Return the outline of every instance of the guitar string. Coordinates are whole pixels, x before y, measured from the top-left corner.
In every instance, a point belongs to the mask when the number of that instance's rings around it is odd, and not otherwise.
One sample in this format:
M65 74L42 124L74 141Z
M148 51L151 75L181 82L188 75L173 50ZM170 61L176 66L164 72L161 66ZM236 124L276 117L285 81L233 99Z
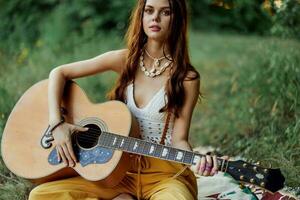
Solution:
M89 139L89 141L95 141L90 139L97 139L97 137L91 137L90 138L88 134L84 135L85 134L81 134L76 137L79 137L81 139ZM90 128L88 129L92 131L89 131L89 133L94 133L93 135L95 136L95 133L98 137L99 136L102 134L99 135L99 130ZM112 138L111 139L111 135L107 135L107 136L102 139L104 140L108 140L105 142L110 142ZM143 150L145 147L146 144L147 146L147 141L145 141L142 140L138 142L146 142L142 145L144 146ZM127 141L128 148L131 144L132 146L132 142L130 145L130 141ZM107 134L111 134L113 133L106 132L102 132ZM120 137L122 137L126 138L127 137L117 135ZM105 143L103 140L103 145L105 145ZM132 138L135 139L137 138ZM149 144L151 144L150 142ZM175 150L177 150L176 148Z
M82 132L80 132L84 134L79 134L77 137L80 136L84 136L80 138L82 139L86 139L94 142L94 140L99 139L97 138L101 136L101 133L103 133L107 134L107 136L103 138L103 144L101 145L105 145L106 142L110 142L112 136L115 135L117 136L115 137L120 137L125 139L127 138L138 139L133 137L128 137L122 136L112 133L104 131L101 131L101 130L88 127L89 128L87 132L92 134L85 134ZM190 152L201 157L205 156L205 155L197 153L191 151L187 151L185 152ZM225 159L219 158L216 159L220 162L224 160ZM130 140L128 144L130 147ZM175 150L177 150L176 148Z
M81 133L80 136L89 137L89 139L97 139L100 135L101 137L101 131L97 130L99 129L94 129L89 127L88 132L89 133L93 133L91 134L86 134L85 136L84 131L82 135ZM112 139L111 136L115 134L112 133L103 131L102 133L108 134L108 138L107 135L104 139L103 137L103 140L108 140L107 142ZM196 153L195 154L200 156L204 156L204 155ZM116 135L118 138L118 136L120 137L129 138L127 137ZM130 138L137 139L137 138L130 137ZM194 153L193 151L192 153ZM97 137L94 137L95 136Z

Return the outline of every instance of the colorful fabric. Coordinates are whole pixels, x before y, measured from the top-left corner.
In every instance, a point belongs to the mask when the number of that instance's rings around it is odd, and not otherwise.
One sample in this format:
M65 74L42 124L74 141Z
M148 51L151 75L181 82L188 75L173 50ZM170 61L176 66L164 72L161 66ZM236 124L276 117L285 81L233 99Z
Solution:
M256 196L252 193L250 189L246 187L242 189L237 182L229 175L225 173L219 172L216 175L207 177L201 177L197 179L198 189L198 199L201 200L258 200Z

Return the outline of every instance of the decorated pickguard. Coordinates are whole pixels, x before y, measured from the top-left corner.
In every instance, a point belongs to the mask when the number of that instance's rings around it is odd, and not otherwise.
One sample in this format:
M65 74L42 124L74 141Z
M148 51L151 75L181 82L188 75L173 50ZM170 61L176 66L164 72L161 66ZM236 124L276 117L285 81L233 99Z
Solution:
M88 165L91 164L102 164L107 162L112 158L113 154L114 151L112 149L104 148L100 146L97 146L91 149L82 149L77 147L77 151L74 152L79 161L79 162L83 167ZM55 148L54 148L49 155L48 160L48 162L52 165L57 165L61 163L63 161L58 162L57 153ZM76 148L75 146L74 151Z
M88 165L91 164L101 164L106 163L112 158L114 151L114 150L100 146L98 143L98 137L94 137L95 143L90 144L92 145L92 146L84 148L77 140L73 141L73 147L75 155L79 162L83 167ZM107 126L104 121L98 118L94 117L88 117L90 118L86 118L79 122L79 125L83 127L88 127L93 130L89 133L89 131L88 131L83 134L91 134L95 134L95 131L99 131L99 133L102 131L106 131L108 130ZM57 165L61 163L62 161L59 162L57 158L57 152L55 148L51 151L51 152L48 157L48 162L52 165Z

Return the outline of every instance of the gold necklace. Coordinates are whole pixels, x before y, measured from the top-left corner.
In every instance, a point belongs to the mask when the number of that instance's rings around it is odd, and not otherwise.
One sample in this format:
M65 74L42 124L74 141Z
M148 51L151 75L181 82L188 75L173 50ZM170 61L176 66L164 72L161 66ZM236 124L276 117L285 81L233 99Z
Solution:
M144 51L142 51L142 53L140 57L140 67L142 71L148 77L154 78L154 77L159 75L163 73L167 67L172 66L172 61L168 61L161 67L160 68L160 63L159 61L167 57L165 57L165 56L161 58L157 59L158 58L154 58L148 54L149 53L145 50L148 55L150 58L154 59L154 63L150 71L147 70L144 64Z

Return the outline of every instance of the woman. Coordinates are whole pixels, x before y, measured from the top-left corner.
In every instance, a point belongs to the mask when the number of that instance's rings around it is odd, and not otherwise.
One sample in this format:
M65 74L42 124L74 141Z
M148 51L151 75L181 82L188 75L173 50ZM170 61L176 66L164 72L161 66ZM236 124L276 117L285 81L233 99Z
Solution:
M137 5L132 15L130 26L127 33L127 49L112 51L103 54L91 59L60 66L51 71L49 78L49 122L52 127L56 126L60 120L59 105L66 80L82 77L111 70L119 74L119 80L111 93L110 97L127 103L129 108L139 122L142 139L173 146L174 147L190 151L191 147L188 141L188 134L193 110L200 94L200 85L199 74L190 63L187 45L187 13L186 2L182 0L138 0ZM30 194L29 200L58 199L176 199L188 200L197 198L197 186L194 173L206 176L217 174L217 164L216 157L206 156L189 168L165 161L147 157L137 157L136 162L119 185L113 188L104 188L94 183L78 177L42 184L34 189ZM76 160L70 140L70 135L77 131L86 131L86 128L81 127L65 122L56 127L53 131L57 152L64 163L70 166L76 166ZM162 132L165 126L169 127L165 137L153 132ZM157 130L152 132L151 128Z

